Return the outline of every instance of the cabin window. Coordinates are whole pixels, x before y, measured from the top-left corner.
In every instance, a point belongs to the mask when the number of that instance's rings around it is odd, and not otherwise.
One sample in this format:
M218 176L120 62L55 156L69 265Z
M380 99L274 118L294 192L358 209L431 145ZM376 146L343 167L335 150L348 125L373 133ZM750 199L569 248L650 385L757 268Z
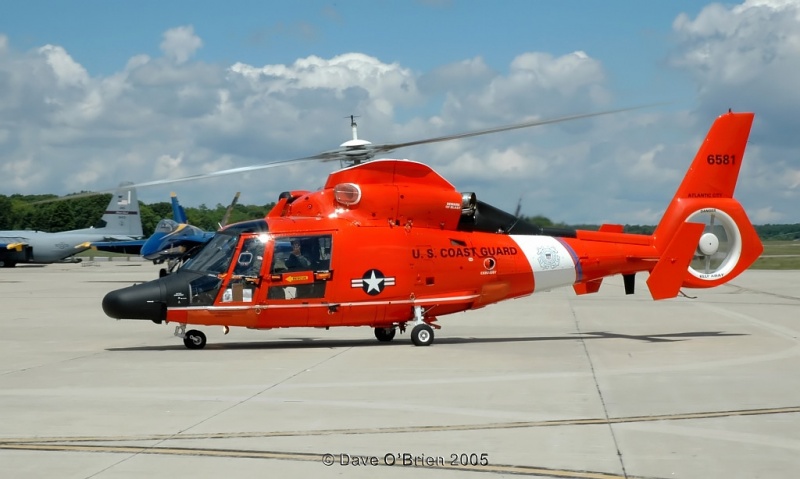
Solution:
M272 285L269 289L268 295L269 299L291 299L324 298L326 286L331 276L330 272L332 241L332 235L306 235L304 236L276 237L272 244L273 248L272 263L270 269L270 278Z

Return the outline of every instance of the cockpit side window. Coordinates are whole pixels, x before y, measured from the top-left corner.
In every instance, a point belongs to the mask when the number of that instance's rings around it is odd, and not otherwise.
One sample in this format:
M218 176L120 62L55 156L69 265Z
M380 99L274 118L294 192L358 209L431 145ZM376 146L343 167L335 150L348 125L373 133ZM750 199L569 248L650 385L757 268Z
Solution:
M245 238L233 272L233 276L258 277L259 275L263 260L265 244L259 237Z
M218 233L211 241L202 248L200 252L190 260L185 263L182 269L184 269L212 274L222 274L227 272L237 245L238 239L238 235L233 235L222 233Z

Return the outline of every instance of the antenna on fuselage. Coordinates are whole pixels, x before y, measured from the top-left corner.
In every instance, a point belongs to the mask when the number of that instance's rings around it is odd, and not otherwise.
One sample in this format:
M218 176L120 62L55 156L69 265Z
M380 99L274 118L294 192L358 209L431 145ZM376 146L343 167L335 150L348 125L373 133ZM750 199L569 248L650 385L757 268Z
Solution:
M354 145L360 144L358 137L357 127L357 122L354 120L359 116L355 115L350 115L349 117L351 120L352 140ZM361 163L358 157L354 157L353 165L357 165Z
M350 115L349 118L351 119L352 139L354 140L358 140L357 127L357 123L355 120L358 116L354 115Z

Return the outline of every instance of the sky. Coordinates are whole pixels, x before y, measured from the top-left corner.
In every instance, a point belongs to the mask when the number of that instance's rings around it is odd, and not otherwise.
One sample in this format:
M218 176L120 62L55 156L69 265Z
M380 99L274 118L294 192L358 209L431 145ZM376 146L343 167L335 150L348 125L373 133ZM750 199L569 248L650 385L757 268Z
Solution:
M0 194L64 194L111 189L122 181L145 182L304 157L332 149L352 137L348 115L357 115L359 137L377 144L409 141L540 119L647 105L634 111L476 138L394 150L385 157L413 159L430 165L462 192L475 192L480 200L513 212L519 201L522 213L568 223L657 224L715 117L729 110L756 112L736 195L755 224L800 222L800 0L747 0L737 3L619 0L604 2L505 0L372 0L279 2L269 1L53 1L0 2ZM227 204L238 190L243 204L264 204L275 201L283 190L318 190L339 163L298 164L211 179L139 189L139 198L147 203L168 201L171 190L188 206Z

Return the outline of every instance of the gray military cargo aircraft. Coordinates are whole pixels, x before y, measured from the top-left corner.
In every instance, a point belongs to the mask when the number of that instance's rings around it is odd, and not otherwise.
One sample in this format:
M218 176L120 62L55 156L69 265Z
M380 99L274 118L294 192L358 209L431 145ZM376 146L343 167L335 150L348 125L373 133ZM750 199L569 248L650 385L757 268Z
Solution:
M69 261L72 256L90 248L93 242L133 240L144 237L143 233L138 200L135 188L122 185L114 193L101 221L102 226L61 232L47 232L27 230L0 231L0 267L13 267L20 263L34 263L45 264ZM80 262L79 258L72 262Z

